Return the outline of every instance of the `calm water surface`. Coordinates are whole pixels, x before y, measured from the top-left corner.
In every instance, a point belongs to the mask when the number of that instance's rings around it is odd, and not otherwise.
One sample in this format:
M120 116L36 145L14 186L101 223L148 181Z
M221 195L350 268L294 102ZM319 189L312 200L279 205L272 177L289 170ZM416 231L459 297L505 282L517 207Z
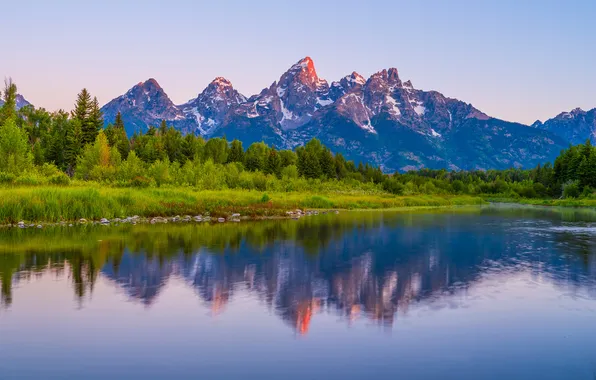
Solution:
M441 212L381 213L350 213L313 216L302 220L212 225L86 227L0 231L0 277L2 281L0 311L0 379L354 379L375 378L438 379L595 379L596 367L596 212L502 206Z

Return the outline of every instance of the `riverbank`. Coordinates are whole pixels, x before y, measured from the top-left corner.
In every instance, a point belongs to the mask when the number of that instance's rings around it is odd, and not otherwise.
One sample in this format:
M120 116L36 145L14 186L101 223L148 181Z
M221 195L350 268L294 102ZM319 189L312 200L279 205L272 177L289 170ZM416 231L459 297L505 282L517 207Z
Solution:
M487 202L504 203L510 203L541 206L562 207L579 207L596 208L596 199L586 198L576 198L554 199L525 198L505 198L483 197Z
M45 223L76 222L83 218L89 221L99 221L103 218L110 220L115 218L124 219L136 216L148 220L157 217L189 216L193 217L209 213L212 219L228 218L235 214L248 218L288 217L287 212L298 209L352 210L357 209L385 209L409 207L439 207L465 205L476 205L486 203L480 197L424 195L416 196L398 196L382 193L348 192L333 192L321 194L298 192L266 192L239 190L205 191L197 191L190 188L119 188L96 186L45 186L0 188L0 225L16 224L21 221L32 224Z

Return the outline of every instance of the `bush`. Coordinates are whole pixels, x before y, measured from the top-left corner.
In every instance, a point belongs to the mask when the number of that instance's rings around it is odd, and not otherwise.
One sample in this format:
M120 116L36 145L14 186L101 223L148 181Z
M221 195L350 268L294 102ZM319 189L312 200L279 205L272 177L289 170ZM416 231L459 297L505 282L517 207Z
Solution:
M316 208L324 209L325 208L333 208L334 206L333 202L326 198L321 196L314 196L304 201L303 204L305 207Z
M270 200L270 198L268 194L266 193L264 193L261 199L261 202L264 203L269 202Z
M267 186L267 176L261 172L257 171L257 172L252 173L254 188L258 190L262 191L266 190Z
M579 197L581 193L580 191L579 182L577 181L568 181L570 182L566 182L563 186L563 194L564 198L575 198Z
M129 182L130 186L140 188L146 188L150 186L155 183L150 179L142 176L139 176L135 177Z
M404 187L401 183L394 179L391 178L387 179L383 182L383 189L388 192L398 195L402 195L404 191Z
M0 184L10 184L14 182L16 178L16 175L12 174L13 173L0 172Z
M40 179L36 176L29 174L24 175L19 177L14 181L15 185L30 186L36 186L41 184L41 183Z
M64 173L61 173L61 172L51 176L49 179L49 183L55 185L57 185L66 186L70 184L70 178Z
M291 166L284 167L281 172L283 180L287 180L292 179L297 179L299 176L298 170L296 166L294 165L289 165Z

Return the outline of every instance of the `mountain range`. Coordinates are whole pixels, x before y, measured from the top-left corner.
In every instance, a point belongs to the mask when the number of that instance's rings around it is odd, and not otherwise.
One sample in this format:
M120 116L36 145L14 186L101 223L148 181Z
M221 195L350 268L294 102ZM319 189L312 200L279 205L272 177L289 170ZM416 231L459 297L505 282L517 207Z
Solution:
M266 89L249 97L240 94L227 79L218 76L195 98L183 104L175 105L155 79L138 83L123 95L114 99L102 107L106 125L113 122L117 113L121 113L128 135L146 131L150 125L157 126L164 120L184 134L191 133L208 138L225 136L228 140L239 139L247 146L254 142L263 141L282 149L292 149L315 137L333 151L357 162L369 162L389 172L424 168L471 169L503 169L513 167L530 167L553 160L569 144L583 143L588 137L596 141L596 109L585 111L578 109L562 113L552 119L527 125L506 121L487 115L469 103L443 95L439 92L416 89L411 81L402 81L396 68L384 69L366 78L355 72L331 83L318 76L312 58L306 57L293 65Z

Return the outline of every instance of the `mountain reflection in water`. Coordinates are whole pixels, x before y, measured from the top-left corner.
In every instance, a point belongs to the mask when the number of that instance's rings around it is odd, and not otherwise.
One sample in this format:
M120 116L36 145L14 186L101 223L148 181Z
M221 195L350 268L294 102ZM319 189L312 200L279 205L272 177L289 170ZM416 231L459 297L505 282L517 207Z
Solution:
M398 213L364 212L314 216L297 221L277 221L216 225L187 225L60 228L37 231L8 230L0 233L0 276L3 284L0 309L11 309L14 288L37 277L69 278L79 308L93 301L93 289L99 277L107 279L125 292L127 298L150 309L170 281L180 280L193 289L203 304L213 313L225 313L227 304L239 293L252 295L299 334L307 334L312 319L319 313L336 313L347 323L361 317L390 328L400 314L406 315L413 304L424 302L439 307L457 307L457 301L442 302L453 295L464 294L486 275L510 278L520 271L548 281L572 294L578 293L595 298L596 263L594 259L593 214L578 214L574 211L518 208L506 209L490 207L480 209L433 213Z

